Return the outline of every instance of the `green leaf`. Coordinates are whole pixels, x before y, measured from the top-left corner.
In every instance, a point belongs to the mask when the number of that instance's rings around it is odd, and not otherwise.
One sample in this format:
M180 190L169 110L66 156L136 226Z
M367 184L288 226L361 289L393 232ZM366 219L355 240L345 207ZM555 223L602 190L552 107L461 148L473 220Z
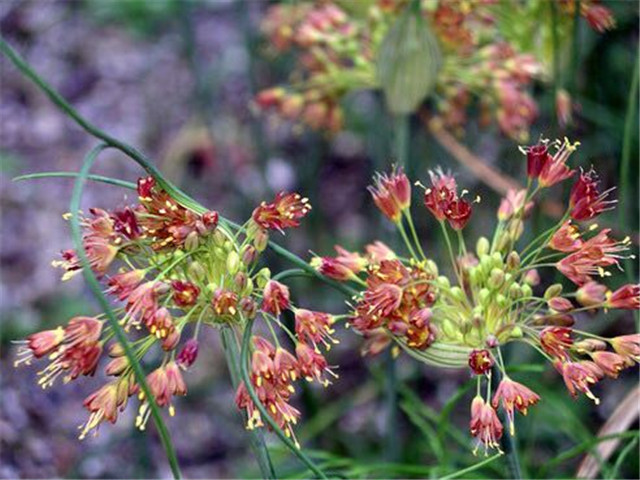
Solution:
M378 71L378 79L383 89L389 110L395 114L408 114L414 112L423 101L433 91L442 62L439 45L426 20L420 15L419 2L414 1L412 5L405 10L388 31L382 42L377 59Z

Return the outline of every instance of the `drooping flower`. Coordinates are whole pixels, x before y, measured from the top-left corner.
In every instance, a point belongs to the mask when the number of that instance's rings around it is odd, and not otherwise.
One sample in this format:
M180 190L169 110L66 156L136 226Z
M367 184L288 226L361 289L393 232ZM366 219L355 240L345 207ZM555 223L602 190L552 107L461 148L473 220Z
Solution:
M269 280L265 286L263 293L263 302L261 307L263 311L270 313L276 316L280 315L281 312L289 307L290 303L288 287L279 282L274 280Z
M523 189L521 190L509 189L505 197L501 202L498 211L498 220L505 221L512 217L516 213L521 212L521 217L527 217L533 207L533 202L530 201L525 204L527 194L527 190Z
M494 395L492 402L492 406L497 409L499 404L501 404L507 415L509 422L511 436L515 434L514 408L525 416L529 407L534 405L541 399L537 394L525 386L508 378L506 375L501 381Z
M616 353L598 350L589 353L594 362L602 371L606 375L613 378L617 378L621 370L623 370L626 365L625 358Z
M309 381L317 381L324 386L328 386L331 382L326 378L326 374L331 375L337 379L337 375L333 373L328 364L325 357L318 351L304 343L298 343L296 347L296 355L298 362L300 372L303 377Z
M336 331L331 327L335 319L330 315L323 312L317 312L304 309L297 309L295 312L295 331L300 341L313 344L323 343L327 349L338 342L332 335Z
M607 290L606 286L594 281L592 281L585 284L576 291L576 298L580 304L586 307L601 305L605 302Z
M494 448L500 450L500 446L499 441L503 433L503 427L497 415L496 411L492 408L490 404L485 402L481 396L477 395L472 401L471 406L471 411L470 432L472 436L477 438L478 442L474 452L474 454L482 443L486 451L490 448Z
M108 283L109 287L107 293L116 296L121 301L129 298L132 293L141 283L145 276L145 271L142 269L133 269L135 270L126 271L113 276L108 279Z
M578 390L583 393L597 404L599 404L599 399L590 391L590 386L598 382L599 377L591 366L592 365L582 362L572 362L568 361L564 362L556 361L555 366L562 375L566 386L572 396L577 397Z
M356 278L358 274L366 268L367 264L367 260L357 253L348 251L337 244L334 248L338 254L336 257L317 257L312 260L311 265L315 268L322 274L330 278L340 281L352 280Z
M197 302L200 291L198 286L190 282L178 280L174 280L171 284L173 291L173 301L180 307L187 307L193 305Z
M450 202L445 212L447 220L450 226L455 230L461 230L465 227L469 220L472 212L471 204L467 201L460 198Z
M199 346L198 341L194 338L190 338L184 345L181 350L176 357L176 362L179 367L185 370L192 366L195 362L198 356Z
M566 179L574 175L575 171L569 168L566 164L566 162L572 153L576 150L577 144L571 144L566 138L558 147L556 152L551 158L547 160L542 168L538 178L539 184L543 187L549 187Z
M580 237L579 229L568 220L554 233L549 243L549 247L555 250L568 253L577 251L582 247L583 243Z
M96 435L99 425L105 420L115 424L117 419L119 410L121 412L125 409L128 399L131 394L131 382L129 377L114 381L105 385L87 397L84 401L84 406L90 413L89 420L79 428L82 428L79 438L84 440L88 432L95 429Z

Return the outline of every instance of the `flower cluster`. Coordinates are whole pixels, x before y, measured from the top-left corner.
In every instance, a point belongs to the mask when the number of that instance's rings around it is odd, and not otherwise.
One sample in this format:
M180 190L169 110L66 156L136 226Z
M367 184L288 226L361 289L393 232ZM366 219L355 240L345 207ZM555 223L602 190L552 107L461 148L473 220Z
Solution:
M497 414L498 408L504 411L511 435L515 428L515 411L524 414L541 399L534 391L510 378L501 352L507 343L520 342L531 346L557 368L572 396L581 392L598 403L591 387L605 377L616 378L622 370L640 362L640 333L606 338L575 327L584 312L640 308L640 285L629 284L612 291L602 281L610 276L611 267L621 268L621 259L634 257L627 253L631 240L614 241L609 230L591 222L603 211L613 208L616 201L609 199L610 190L601 191L595 172L573 170L568 161L578 146L566 140L552 142L546 141L521 149L526 157L528 180L526 189L509 192L499 207L497 225L491 241L485 237L478 238L474 250L468 249L463 231L472 213L472 204L463 199L452 176L441 172L431 173L431 185L425 188L424 205L440 225L450 257L452 278L441 273L442 264L425 255L409 211L411 193L404 188L410 183L401 170L394 170L390 176L379 176L371 190L375 203L383 214L396 225L408 251L408 257L398 254L379 242L367 247L367 255L361 255L336 246L338 256L317 258L311 262L319 272L331 278L363 287L352 308L350 324L365 337L364 352L375 355L391 344L426 364L450 368L468 367L477 378L477 393L471 404L470 432L485 449L498 448L504 428ZM554 228L521 246L526 218L543 190L573 177L577 177L570 193L566 212ZM539 272L547 268L558 271L576 285L575 291L565 292L561 284L543 286ZM491 377L499 372L501 379L495 391L491 392ZM481 392L483 382L486 386L486 396Z
M271 203L261 202L241 231L234 232L220 222L217 211L195 212L177 203L151 176L138 181L138 204L113 211L90 209L88 217L81 218L83 247L92 269L104 284L105 291L119 306L115 309L136 358L159 364L145 379L158 407L167 407L172 417L175 411L172 399L188 392L181 372L193 365L199 355L198 333L202 325L220 328L243 329L247 320L259 316L278 325L277 317L282 310L292 307L286 286L271 279L270 269L258 267L257 260L267 244L270 231L295 227L311 208L307 200L296 193L279 193ZM80 438L97 429L104 420L114 423L133 395L141 402L135 426L144 429L150 414L149 401L138 384L124 349L114 338L115 333L102 314L94 317L75 317L65 326L32 334L22 343L16 364L29 363L35 359L48 360L48 364L39 372L39 384L44 388L51 386L59 376L66 382L95 373L105 351L108 357L103 372L113 379L85 399L84 405L91 416L81 428ZM297 322L296 330L300 341L296 359L279 348L274 350L266 340L258 341L252 358L256 385L265 404L279 421L289 423L300 414L286 403L292 393L289 382L300 376L324 380L322 375L329 368L315 346L319 343L332 341L332 316L295 308ZM63 278L69 278L81 270L79 258L73 250L66 250L54 265L64 268ZM250 422L256 422L255 414L249 406Z
M543 64L551 37L544 28L549 26L537 19L547 17L548 5L524 6L519 2L453 2L442 0L433 2L421 2L419 13L426 28L432 29L443 55L443 66L438 74L432 111L448 129L461 133L468 120L468 111L477 104L481 126L495 121L504 134L521 141L526 140L530 126L537 115L537 106L529 92L533 80L545 81L552 66ZM289 85L269 88L257 94L256 103L260 109L275 112L279 117L314 129L334 132L342 129L343 117L340 101L348 92L381 88L377 63L381 46L388 32L409 7L409 2L379 0L364 3L358 8L343 7L335 2L281 3L270 7L262 23L262 30L274 50L278 53L294 49L299 53L299 65ZM581 14L600 32L613 26L611 12L594 1L580 3ZM574 19L575 2L568 0L560 5L562 25ZM559 103L563 117L570 116L571 102L565 91L565 101ZM515 12L519 12L517 23L527 22L523 28L513 29L509 20ZM531 38L540 36L545 40L543 46L532 46ZM528 12L531 8L546 9L545 12Z

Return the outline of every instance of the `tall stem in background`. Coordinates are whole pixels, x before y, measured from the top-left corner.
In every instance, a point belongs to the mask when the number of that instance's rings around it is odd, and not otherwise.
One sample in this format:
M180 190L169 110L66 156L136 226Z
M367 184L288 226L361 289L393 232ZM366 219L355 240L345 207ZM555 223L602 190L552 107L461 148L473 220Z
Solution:
M631 225L631 218L630 185L632 181L631 173L630 169L631 165L631 152L633 144L634 132L637 133L637 127L634 129L636 115L638 111L639 66L640 55L637 54L633 71L626 112L620 169L620 181L621 181L618 210L619 220L619 225ZM632 259L628 258L625 261L625 270L629 283L636 283L637 280L634 269L635 265ZM640 323L640 314L636 311L636 324Z
M517 448L517 444L515 434L511 435L508 431L505 431L501 439L501 447L507 458L510 474L508 478L515 479L521 479L522 477ZM495 392L502 378L502 374L496 364L491 371L491 390ZM505 415L502 409L498 411L498 415L503 425L507 425L508 420Z
M398 430L397 366L391 349L390 348L384 358L385 368L385 392L386 416L385 458L390 461L397 461L401 452L400 438ZM394 116L394 160L407 171L409 170L409 115L405 115Z

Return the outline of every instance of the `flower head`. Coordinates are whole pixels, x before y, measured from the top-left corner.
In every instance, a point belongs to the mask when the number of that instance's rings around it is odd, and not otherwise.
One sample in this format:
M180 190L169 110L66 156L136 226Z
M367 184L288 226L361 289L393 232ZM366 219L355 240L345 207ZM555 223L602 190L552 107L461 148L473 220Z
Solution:
M487 349L483 349L481 350L474 350L470 353L468 362L471 369L476 375L481 375L487 373L495 363L491 354Z
M599 399L590 391L590 386L596 383L599 379L599 375L592 365L582 362L558 362L555 365L562 375L566 386L572 396L576 398L578 390L583 393L597 404L599 404Z
M525 386L505 376L501 381L494 395L492 402L492 407L497 408L500 403L506 412L509 423L511 436L515 434L514 413L515 408L525 416L527 413L528 407L536 404L541 399L537 394Z
M617 354L623 357L626 365L630 367L635 363L640 363L640 334L631 334L629 335L617 336L610 340L611 345Z
M551 155L548 152L548 148L546 144L542 143L538 143L538 144L530 146L524 149L527 159L527 175L531 178L537 178L541 173L547 163L551 159Z
M485 402L481 396L477 395L473 400L471 406L470 434L478 439L478 444L474 450L474 454L482 443L486 451L490 448L500 449L499 441L503 433L503 427L494 409L490 404Z
M284 310L288 308L290 304L288 287L278 281L270 280L265 286L263 293L263 297L262 310L277 316Z
M402 168L396 168L390 175L384 174L379 174L375 179L375 185L369 187L369 190L373 197L375 203L385 216L395 223L400 220L402 212L410 207L411 199L411 188L407 177L402 170Z
M610 210L616 202L615 200L606 200L611 190L600 193L598 186L598 177L593 169L588 172L581 171L580 176L572 188L570 198L571 218L577 221L589 220L606 210Z
M621 287L612 293L606 294L606 305L608 308L612 308L632 310L636 310L640 309L640 285L636 284L628 284Z

